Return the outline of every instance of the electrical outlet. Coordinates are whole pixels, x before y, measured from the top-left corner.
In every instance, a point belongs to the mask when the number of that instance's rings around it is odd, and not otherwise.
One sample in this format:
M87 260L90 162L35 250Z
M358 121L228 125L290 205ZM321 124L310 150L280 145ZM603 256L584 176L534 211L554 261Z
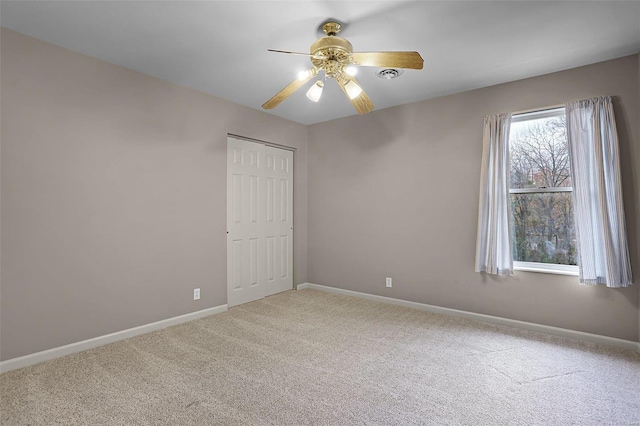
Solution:
M195 288L193 292L193 296L194 300L199 300L200 298L200 288Z
M386 287L391 288L392 286L392 278L388 277L386 279Z

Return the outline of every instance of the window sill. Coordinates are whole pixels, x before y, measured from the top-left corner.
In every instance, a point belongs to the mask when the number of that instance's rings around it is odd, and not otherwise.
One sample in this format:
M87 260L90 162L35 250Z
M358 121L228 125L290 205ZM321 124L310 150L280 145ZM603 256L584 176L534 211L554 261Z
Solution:
M574 276L579 276L578 267L571 265L561 265L549 264L530 262L514 262L514 271L519 271L539 273L555 274L559 275Z

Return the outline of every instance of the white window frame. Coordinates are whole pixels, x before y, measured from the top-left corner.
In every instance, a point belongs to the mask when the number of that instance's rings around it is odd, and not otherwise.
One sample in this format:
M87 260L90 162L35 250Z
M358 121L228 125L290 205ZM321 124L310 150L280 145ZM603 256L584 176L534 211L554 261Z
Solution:
M520 271L564 275L579 276L579 268L575 265L552 264L535 262L513 261L514 271ZM550 109L533 111L519 114L514 114L511 119L511 123L521 122L536 119L547 118L565 115L565 107L559 107ZM560 187L550 188L542 187L540 188L509 188L509 194L536 193L546 193L573 192L573 187Z

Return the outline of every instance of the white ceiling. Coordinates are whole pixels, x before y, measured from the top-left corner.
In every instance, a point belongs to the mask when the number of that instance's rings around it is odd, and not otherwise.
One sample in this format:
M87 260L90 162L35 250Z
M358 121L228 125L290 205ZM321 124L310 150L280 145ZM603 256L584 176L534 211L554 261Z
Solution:
M312 42L319 37L318 26L330 17L345 23L341 36L352 42L355 51L390 50L416 50L425 59L424 70L407 70L396 80L381 80L374 75L378 69L361 67L357 78L378 109L384 108L571 68L640 52L640 2L464 1L339 1L75 1L1 1L0 12L2 26L88 55L256 109L311 65L307 57L269 53L268 48L306 52ZM310 124L357 114L334 81L329 81L319 103L309 102L305 96L305 86L269 113L304 124Z

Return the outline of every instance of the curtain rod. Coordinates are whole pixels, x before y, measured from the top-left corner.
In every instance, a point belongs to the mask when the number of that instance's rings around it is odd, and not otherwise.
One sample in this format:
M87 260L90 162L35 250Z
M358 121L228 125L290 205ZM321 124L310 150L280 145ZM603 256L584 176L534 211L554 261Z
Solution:
M273 143L253 138L243 136L230 133L227 133L228 136L231 137L242 140L247 140L245 141L253 142L281 149L292 151L296 151L296 148L288 146Z

